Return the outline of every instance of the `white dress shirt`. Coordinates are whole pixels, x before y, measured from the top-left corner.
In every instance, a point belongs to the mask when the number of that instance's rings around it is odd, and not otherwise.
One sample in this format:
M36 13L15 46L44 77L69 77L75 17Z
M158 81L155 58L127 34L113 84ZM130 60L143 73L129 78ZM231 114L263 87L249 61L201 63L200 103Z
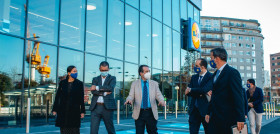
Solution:
M97 102L98 103L104 103L104 101L103 96L99 96ZM103 78L104 77L100 77L102 78L102 87L107 77ZM99 91L99 86L96 86L96 90ZM104 92L104 96L108 95L106 94L108 93Z

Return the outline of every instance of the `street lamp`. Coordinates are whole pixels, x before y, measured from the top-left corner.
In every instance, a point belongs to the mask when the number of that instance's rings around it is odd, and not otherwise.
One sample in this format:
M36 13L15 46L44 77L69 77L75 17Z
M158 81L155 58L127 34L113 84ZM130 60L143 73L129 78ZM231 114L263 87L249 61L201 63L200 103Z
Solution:
M177 90L177 103L178 101L178 94L179 86L177 86L179 85L175 86L175 90Z

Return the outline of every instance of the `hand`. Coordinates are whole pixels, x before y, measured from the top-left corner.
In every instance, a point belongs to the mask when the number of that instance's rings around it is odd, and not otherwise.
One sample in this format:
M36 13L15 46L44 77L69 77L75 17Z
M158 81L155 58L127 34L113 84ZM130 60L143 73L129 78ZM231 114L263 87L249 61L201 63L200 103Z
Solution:
M212 91L211 89L208 93L207 91L207 95L210 96L212 95Z
M107 95L111 94L113 92L106 92Z
M191 89L192 88L187 87L187 89L185 91L185 95L189 94Z
M208 124L209 122L210 116L208 115L205 116L205 120Z
M123 104L125 105L129 104L130 106L132 103L132 101L128 100Z
M53 111L52 113L54 116L57 115L57 112Z
M246 120L248 118L246 114L245 117Z
M92 91L96 90L96 86L94 85L92 85L90 90Z
M158 106L165 106L165 102L163 101L162 101L158 103Z
M237 127L238 131L241 131L244 127L244 122L237 122Z
M253 103L248 103L248 106L252 108L253 108Z
M84 118L85 114L83 113L81 113L81 118Z

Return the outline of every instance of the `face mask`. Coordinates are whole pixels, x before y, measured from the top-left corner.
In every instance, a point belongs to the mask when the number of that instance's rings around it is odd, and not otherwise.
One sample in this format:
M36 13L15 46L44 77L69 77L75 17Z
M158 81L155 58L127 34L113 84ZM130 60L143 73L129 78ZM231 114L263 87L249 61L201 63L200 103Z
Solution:
M105 77L109 74L107 70L106 72L101 72L101 76Z
M198 67L194 67L194 72L196 73L200 73L201 71L202 70Z
M71 73L70 76L75 79L77 78L78 74L76 73Z
M250 84L247 84L247 87L250 88Z
M151 73L149 72L144 74L144 78L148 80L151 78Z
M211 59L210 64L210 65L212 68L216 68L216 64L213 59L212 61Z

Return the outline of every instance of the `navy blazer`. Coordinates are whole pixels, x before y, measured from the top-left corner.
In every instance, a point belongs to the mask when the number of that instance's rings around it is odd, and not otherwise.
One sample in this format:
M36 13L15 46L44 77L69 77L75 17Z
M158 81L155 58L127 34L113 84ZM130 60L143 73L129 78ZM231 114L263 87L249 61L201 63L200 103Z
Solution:
M94 110L99 96L102 96L103 96L103 97L104 103L105 108L111 110L115 110L117 109L116 104L114 97L114 89L116 85L116 77L109 74L106 78L103 85L102 84L102 79L100 75L96 77L94 77L92 81L92 85L100 86L99 87L99 91L96 90L92 91L93 96L92 98L91 105L89 109L92 111ZM106 94L108 95L104 96L104 92L113 92L110 94Z
M244 95L243 93L242 82L240 74L237 70L231 67L227 64L220 73L216 81L213 81L213 88L211 100L209 105L208 114L210 115L209 130L212 133L217 133L222 132L227 133L231 133L231 128L232 126L237 124L237 122L245 122ZM213 74L213 78L214 78L217 72L217 71Z
M211 74L208 70L207 72L203 78L200 85L198 83L199 78L199 74L197 74L192 76L190 84L189 83L188 87L191 88L191 92L187 95L190 96L191 96L191 102L189 106L189 114L191 114L195 105L195 103L196 99L198 104L198 109L201 115L202 116L204 117L207 113L209 103L206 97L207 92L211 91L213 86L212 76L212 72Z
M254 91L252 99L253 101L253 106L254 110L258 113L262 113L264 112L263 107L263 103L262 105L263 101L263 92L261 88L257 87L256 86L255 93ZM250 98L250 94L248 89L246 92L248 100L248 102ZM248 107L249 111L251 107Z

